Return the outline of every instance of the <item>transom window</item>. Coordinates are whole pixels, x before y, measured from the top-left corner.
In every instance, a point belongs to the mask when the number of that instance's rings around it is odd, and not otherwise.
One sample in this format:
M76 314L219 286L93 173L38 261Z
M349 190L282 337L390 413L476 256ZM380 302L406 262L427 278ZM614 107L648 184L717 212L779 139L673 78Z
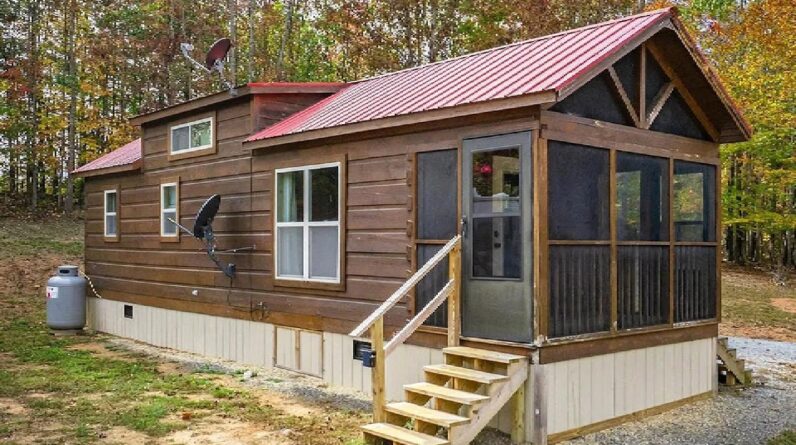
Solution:
M117 209L118 207L117 190L106 190L104 193L104 237L116 237L118 234L118 226Z
M282 279L340 283L340 163L318 165L284 169L277 169L276 174L276 238L275 242L276 277Z
M195 151L213 147L213 118L209 117L203 119L178 125L171 127L171 153L174 154Z
M178 233L176 224L174 222L178 220L178 188L177 183L166 183L161 185L161 236L166 237L177 237Z

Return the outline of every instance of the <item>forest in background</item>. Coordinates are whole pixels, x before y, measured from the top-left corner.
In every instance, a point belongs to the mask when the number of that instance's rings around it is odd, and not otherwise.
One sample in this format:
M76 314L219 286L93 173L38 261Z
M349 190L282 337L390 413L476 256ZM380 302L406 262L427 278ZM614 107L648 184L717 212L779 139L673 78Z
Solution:
M81 181L72 181L67 172L137 137L137 132L127 121L129 117L218 91L220 85L191 66L180 54L180 43L191 42L199 54L220 36L231 37L235 46L228 59L228 73L238 85L250 81L349 81L673 4L756 131L751 142L722 146L723 209L725 256L730 262L779 268L796 266L796 4L791 0L405 0L383 1L351 0L0 0L0 212L18 209L72 212L80 202Z

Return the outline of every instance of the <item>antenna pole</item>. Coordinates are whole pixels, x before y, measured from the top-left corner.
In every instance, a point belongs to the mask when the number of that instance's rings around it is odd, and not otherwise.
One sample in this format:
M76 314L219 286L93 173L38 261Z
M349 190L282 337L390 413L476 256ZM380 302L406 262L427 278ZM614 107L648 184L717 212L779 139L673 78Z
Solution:
M191 57L190 53L194 48L192 44L188 43L181 43L180 47L182 52L183 56L193 63L194 65L202 70L210 75L211 71L208 68Z

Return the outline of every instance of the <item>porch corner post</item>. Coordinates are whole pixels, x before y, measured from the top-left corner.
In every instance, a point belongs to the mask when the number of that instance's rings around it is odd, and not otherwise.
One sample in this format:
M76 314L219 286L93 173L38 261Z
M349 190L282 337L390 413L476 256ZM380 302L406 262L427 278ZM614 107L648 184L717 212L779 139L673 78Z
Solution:
M384 349L384 317L382 316L376 320L371 329L371 334L372 350L375 355L375 363L372 369L373 417L373 421L377 424L386 420L385 372L385 365L386 355Z
M453 281L451 293L448 299L448 346L458 346L460 342L461 328L461 309L460 305L461 297L461 247L462 241L461 237L451 251L449 257L449 279Z

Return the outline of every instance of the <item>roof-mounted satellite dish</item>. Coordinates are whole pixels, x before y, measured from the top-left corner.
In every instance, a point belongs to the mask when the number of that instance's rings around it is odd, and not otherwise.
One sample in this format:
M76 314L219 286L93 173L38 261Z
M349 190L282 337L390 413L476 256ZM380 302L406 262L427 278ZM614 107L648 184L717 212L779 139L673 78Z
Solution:
M192 231L181 225L173 219L168 219L175 224L186 233L198 239L203 240L209 257L219 268L223 273L231 279L235 276L236 268L234 263L223 264L216 255L216 253L235 253L245 251L254 250L255 246L246 247L220 251L216 250L216 241L212 226L212 222L219 209L221 200L221 195L215 194L206 200L200 208L195 219L194 227Z
M197 67L208 74L212 74L214 71L218 73L222 83L228 90L231 95L237 95L234 85L225 78L224 73L224 61L229 51L233 45L230 39L226 38L222 38L215 41L206 54L204 65L200 63L189 54L194 48L192 44L188 43L182 43L180 47L183 55Z

